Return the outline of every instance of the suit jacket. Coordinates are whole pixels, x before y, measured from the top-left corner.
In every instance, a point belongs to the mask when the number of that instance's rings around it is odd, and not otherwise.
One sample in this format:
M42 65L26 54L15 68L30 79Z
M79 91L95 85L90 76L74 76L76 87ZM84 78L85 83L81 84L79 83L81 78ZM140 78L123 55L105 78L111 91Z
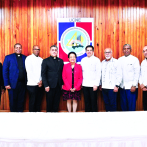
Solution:
M58 64L56 67L54 61L52 60L54 60L51 56L43 60L42 65L41 73L42 79L42 81L44 85L44 87L48 87L48 86L52 88L55 88L57 85L58 82L60 87L63 84L62 77L63 64L63 60L57 57L57 60Z
M72 87L72 71L71 64L69 63L65 65L64 64L62 76L64 84L63 87L63 89L69 91ZM75 63L74 72L74 87L76 90L77 91L81 90L81 87L83 78L82 73L82 69L81 65L79 65Z
M3 72L4 86L10 85L13 90L14 88L15 90L16 86L18 80L19 74L19 70L17 60L16 55L14 52L13 54L7 55L5 58L3 65ZM24 55L22 55L23 65L25 78L25 82L27 82L26 72L25 67L25 62L26 56Z

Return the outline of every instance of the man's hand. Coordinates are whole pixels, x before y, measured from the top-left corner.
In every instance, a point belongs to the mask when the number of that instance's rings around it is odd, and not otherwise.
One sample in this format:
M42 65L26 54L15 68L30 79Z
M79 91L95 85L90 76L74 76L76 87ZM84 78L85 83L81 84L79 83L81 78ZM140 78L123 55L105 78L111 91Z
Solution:
M4 94L5 93L5 89L2 89L1 94Z
M38 81L38 87L42 87L42 79L39 83Z
M147 88L145 87L141 90L146 91L147 91Z
M113 92L118 92L118 87L115 86Z
M4 87L7 89L11 89L10 85L8 85Z
M45 91L48 92L49 92L50 88L49 86L47 87L45 87Z
M94 85L93 87L93 91L96 91L98 87Z
M142 90L145 86L143 84L140 85L140 86Z
M137 91L136 90L136 87L134 86L132 86L130 91L133 92Z
M102 86L100 84L99 89L101 92L102 90Z

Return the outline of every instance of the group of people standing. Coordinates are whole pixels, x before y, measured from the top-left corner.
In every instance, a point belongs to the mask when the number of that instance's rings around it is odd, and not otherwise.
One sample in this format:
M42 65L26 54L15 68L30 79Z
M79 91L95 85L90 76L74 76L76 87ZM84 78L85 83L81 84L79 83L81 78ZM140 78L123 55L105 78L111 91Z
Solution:
M3 94L6 88L9 94L10 110L12 112L23 112L24 103L25 99L26 87L29 94L29 112L40 112L41 103L44 89L46 93L47 112L58 112L59 105L61 92L63 93L63 100L67 101L67 108L69 112L76 112L79 99L81 101L81 87L84 95L85 108L85 112L97 112L97 96L98 86L102 93L103 97L106 111L117 111L117 94L120 89L120 93L121 105L122 111L135 111L136 107L136 101L138 94L138 80L143 91L143 106L146 111L147 109L147 80L146 76L147 64L147 46L143 47L143 51L145 58L141 64L141 70L140 68L139 59L131 55L131 45L127 44L123 45L123 56L118 59L113 58L113 53L111 48L107 48L104 50L105 58L101 63L100 59L94 56L94 47L90 45L86 46L85 51L88 56L81 60L81 65L76 63L76 58L77 56L75 52L70 52L68 55L69 63L64 65L63 60L57 57L58 51L58 47L54 45L50 47L50 57L43 59L40 56L39 58L40 48L37 44L33 46L32 54L27 57L22 54L22 45L18 43L14 44L14 53L6 56L3 65L3 71L0 63L0 82L2 89Z

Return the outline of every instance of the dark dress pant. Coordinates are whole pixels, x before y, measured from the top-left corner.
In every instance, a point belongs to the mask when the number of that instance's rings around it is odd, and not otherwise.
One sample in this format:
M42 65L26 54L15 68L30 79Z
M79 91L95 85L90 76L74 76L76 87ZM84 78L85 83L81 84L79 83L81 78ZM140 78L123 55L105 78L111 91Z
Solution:
M102 89L102 93L105 105L105 108L107 112L110 111L116 111L117 109L117 105L116 101L117 97L117 92L113 92L113 89Z
M1 102L1 88L0 90L0 104Z
M97 102L97 90L95 91L93 91L93 87L85 87L83 86L84 99L85 105L85 112L97 112L98 111Z
M49 92L46 92L46 96L47 108L47 112L58 112L59 105L60 99L61 90L61 86L58 85L54 88L50 88Z
M23 112L24 108L24 102L25 98L26 86L25 82L17 82L16 88L14 89L9 89L8 91L9 95L10 109L11 112Z
M27 86L27 89L29 93L29 112L40 112L41 105L43 93L44 88L42 87L38 87L38 85L34 86Z
M147 91L143 91L143 107L146 112L147 110Z
M120 93L121 107L122 111L135 111L136 109L136 102L138 95L138 89L137 87L135 92L131 92L130 89L124 89L120 88Z

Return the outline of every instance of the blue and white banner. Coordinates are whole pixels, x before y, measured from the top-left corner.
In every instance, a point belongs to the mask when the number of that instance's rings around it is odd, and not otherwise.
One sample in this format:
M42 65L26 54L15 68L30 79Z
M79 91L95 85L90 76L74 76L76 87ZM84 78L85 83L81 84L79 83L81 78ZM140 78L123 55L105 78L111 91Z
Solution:
M87 56L85 52L85 47L88 45L93 45L94 43L94 19L92 18L58 18L57 21L57 43L59 50L59 56L64 62L68 62L68 53L72 51L74 51L77 55L77 62L80 62L83 57Z

